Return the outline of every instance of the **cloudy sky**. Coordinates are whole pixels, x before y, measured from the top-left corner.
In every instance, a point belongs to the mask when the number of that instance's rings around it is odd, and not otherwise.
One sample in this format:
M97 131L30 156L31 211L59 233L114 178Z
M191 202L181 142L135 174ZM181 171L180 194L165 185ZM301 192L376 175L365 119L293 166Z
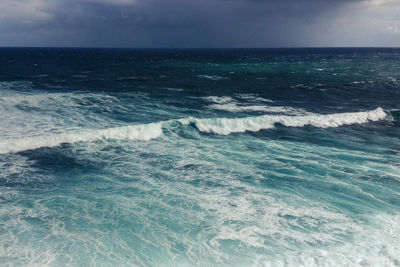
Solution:
M0 46L57 46L68 47L72 46L85 47L288 47L323 46L400 46L400 0L0 0Z

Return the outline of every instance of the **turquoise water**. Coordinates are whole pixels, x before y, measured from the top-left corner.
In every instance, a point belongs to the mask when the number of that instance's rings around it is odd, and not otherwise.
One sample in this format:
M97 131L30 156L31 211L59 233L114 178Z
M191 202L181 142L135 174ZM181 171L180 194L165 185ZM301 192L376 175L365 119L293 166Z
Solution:
M325 266L400 266L400 144L399 139L400 49L304 49L262 50L106 50L74 49L0 49L0 265L21 266Z

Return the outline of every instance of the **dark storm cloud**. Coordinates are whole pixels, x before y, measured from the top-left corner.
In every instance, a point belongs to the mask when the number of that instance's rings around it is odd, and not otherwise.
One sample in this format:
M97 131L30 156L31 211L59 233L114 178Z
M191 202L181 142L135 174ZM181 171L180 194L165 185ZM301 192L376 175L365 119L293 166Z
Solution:
M67 0L1 0L0 8L3 12L0 16L0 45L61 46L152 47L251 47L286 46L351 45L358 42L367 45L372 42L375 35L382 40L399 41L399 25L395 12L400 12L399 3L389 0L238 0ZM362 26L368 26L370 33Z

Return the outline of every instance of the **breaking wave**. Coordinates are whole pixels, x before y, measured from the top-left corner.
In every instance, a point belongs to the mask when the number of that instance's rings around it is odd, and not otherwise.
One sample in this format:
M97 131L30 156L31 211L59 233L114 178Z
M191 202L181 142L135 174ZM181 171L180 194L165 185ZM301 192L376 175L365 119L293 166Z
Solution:
M387 115L381 107L371 111L347 113L339 113L324 115L317 114L313 115L288 116L286 115L266 115L253 117L237 118L208 118L204 119L192 118L185 118L155 123L125 126L113 128L97 130L86 130L69 133L57 134L41 136L37 136L23 139L11 140L0 143L0 154L8 153L12 153L44 147L54 147L64 143L89 142L100 140L142 140L146 141L157 138L163 134L163 127L167 127L172 122L178 122L184 125L194 124L197 129L202 132L224 135L235 133L250 131L254 132L264 129L272 129L278 123L288 127L302 127L308 125L320 128L338 127L344 125L359 124L366 123L370 121L377 121L385 119Z
M107 139L116 140L142 140L147 141L156 138L162 134L162 123L150 123L150 124L127 126L97 130L88 130L79 132L32 137L24 139L12 140L0 143L0 154L12 153L44 147L54 147L65 143L88 142Z
M191 119L181 121L184 123L194 123L199 131L224 135L241 132L251 131L255 132L264 129L272 129L278 123L288 127L302 127L308 125L320 128L338 127L344 125L359 124L366 123L369 121L376 121L383 120L387 115L381 107L374 110L365 112L339 113L324 115L315 114L315 115L288 116L284 115L266 115L254 117L238 118L232 119L226 118L204 119Z

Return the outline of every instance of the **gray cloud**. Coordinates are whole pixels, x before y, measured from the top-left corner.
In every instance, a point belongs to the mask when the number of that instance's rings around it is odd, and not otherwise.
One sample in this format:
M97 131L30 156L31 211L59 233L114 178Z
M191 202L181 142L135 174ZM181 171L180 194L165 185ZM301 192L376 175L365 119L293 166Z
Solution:
M400 40L400 22L397 18L400 11L400 4L394 0L280 0L201 0L195 1L183 0L1 0L0 5L0 46L84 46L117 47L260 47L283 46L306 46L397 45Z

